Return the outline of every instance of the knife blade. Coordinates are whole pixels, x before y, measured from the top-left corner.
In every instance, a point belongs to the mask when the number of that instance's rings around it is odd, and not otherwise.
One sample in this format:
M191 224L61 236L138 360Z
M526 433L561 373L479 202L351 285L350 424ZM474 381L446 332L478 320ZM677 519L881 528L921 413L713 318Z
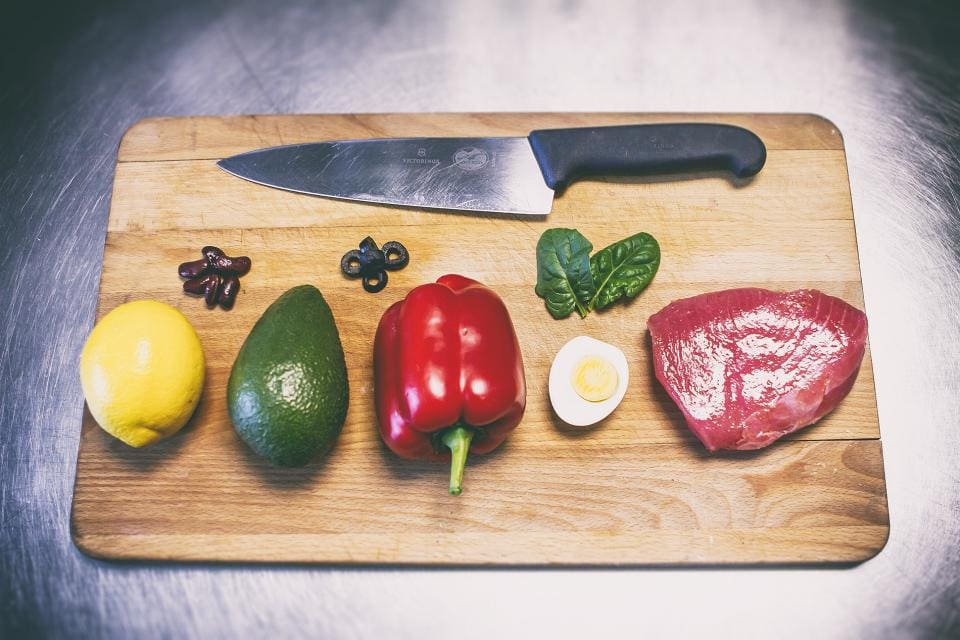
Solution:
M309 195L410 207L537 215L549 214L555 194L576 180L590 177L659 175L695 171L729 171L739 179L758 174L766 159L766 148L758 136L743 128L723 124L683 123L535 130L526 137L392 138L316 142L258 149L219 160L218 165L229 173L259 184Z

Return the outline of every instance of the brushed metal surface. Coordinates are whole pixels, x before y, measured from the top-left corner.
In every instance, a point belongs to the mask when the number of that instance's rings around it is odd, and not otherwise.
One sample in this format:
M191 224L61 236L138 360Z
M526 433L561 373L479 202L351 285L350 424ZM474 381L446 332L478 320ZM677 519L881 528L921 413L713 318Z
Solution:
M554 192L546 184L528 139L519 137L495 138L417 138L319 142L260 149L222 159L218 164L224 170L237 176L263 185L311 195L421 208L453 209L484 212L544 215L550 213Z
M960 635L960 219L960 92L960 6L957 2L828 1L657 2L608 1L458 2L144 2L12 3L0 21L0 605L0 636L199 637L280 636L297 637L501 637L504 633L569 637L695 635L751 637L944 637ZM83 557L71 544L68 525L82 405L75 366L83 341L92 324L116 147L126 126L145 116L194 114L485 110L740 111L816 112L832 119L845 134L878 395L892 524L890 542L879 556L853 568L769 570L444 570L110 564Z

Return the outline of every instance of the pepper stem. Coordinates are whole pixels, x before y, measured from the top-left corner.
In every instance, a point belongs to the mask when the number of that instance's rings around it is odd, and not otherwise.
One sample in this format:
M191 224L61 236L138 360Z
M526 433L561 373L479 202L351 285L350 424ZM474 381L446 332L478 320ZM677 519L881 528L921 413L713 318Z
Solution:
M466 461L472 439L475 431L459 425L446 430L442 436L442 443L449 448L452 454L449 493L453 495L460 495L462 491L462 485Z

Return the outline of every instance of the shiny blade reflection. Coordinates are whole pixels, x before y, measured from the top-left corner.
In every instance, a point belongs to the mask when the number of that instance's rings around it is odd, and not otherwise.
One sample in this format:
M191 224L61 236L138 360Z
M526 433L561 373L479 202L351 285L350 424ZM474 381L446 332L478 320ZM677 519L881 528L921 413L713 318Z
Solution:
M261 184L300 193L352 200L413 207L540 215L550 213L554 193L545 183L527 138L410 138L323 142L267 148L226 158L218 163L221 168L239 177Z

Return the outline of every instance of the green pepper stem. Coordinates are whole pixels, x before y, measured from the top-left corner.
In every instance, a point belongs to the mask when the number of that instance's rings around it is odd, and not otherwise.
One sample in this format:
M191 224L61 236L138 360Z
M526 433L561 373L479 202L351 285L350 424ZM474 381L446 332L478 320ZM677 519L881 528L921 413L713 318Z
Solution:
M449 448L452 454L449 490L451 495L460 495L462 491L462 485L466 461L472 439L475 431L461 425L457 425L445 431L442 436L442 443Z

